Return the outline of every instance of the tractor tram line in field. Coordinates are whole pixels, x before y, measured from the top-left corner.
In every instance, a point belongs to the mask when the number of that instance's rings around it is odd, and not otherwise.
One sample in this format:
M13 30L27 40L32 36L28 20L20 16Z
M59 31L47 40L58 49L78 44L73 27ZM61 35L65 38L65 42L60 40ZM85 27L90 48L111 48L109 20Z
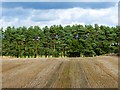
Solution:
M86 58L47 58L46 60L42 58L34 59L24 59L6 60L5 61L3 57L3 62L2 69L3 67L2 73L3 73L2 77L3 83L2 81L3 88L118 88L118 57L110 56L98 56L100 57Z

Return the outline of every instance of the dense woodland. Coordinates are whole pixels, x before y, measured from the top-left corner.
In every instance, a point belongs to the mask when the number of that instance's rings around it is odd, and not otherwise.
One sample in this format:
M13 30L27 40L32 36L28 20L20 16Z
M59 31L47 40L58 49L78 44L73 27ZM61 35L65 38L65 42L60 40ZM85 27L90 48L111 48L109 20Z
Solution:
M1 36L0 36L2 40L2 55L5 56L25 57L26 58L35 57L33 58L40 57L69 57L69 52L77 52L79 53L81 57L86 57L91 56L89 57L107 54L111 54L118 53L119 40L120 32L119 34L120 27L118 26L114 27L104 26L98 26L96 23L94 26L90 25L84 25L86 26L80 25L75 25L71 26L69 25L62 27L64 26L58 25L54 25L50 27L45 26L44 28L40 28L39 26L31 26L27 28L28 27L16 27L18 28L8 26L4 31L2 27L1 30Z

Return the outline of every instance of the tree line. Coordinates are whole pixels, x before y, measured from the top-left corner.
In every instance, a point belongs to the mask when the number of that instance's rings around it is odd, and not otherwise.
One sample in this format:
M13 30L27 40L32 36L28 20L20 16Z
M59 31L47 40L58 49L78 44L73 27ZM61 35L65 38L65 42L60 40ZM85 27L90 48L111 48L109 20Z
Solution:
M39 56L40 57L66 57L70 56L67 54L70 52L77 52L79 53L81 57L89 57L96 56L113 53L118 53L119 40L120 32L119 34L120 27L118 26L114 27L104 26L102 25L100 26L96 24L94 26L90 25L84 25L86 26L80 25L71 25L73 26L68 25L63 27L62 25L54 25L49 27L47 26L41 28L38 26L32 26L28 27L22 26L24 27L20 27L8 26L4 31L2 27L1 29L1 33L2 33L0 36L2 40L2 54L3 56L7 56L22 57L27 58L33 57L35 58Z

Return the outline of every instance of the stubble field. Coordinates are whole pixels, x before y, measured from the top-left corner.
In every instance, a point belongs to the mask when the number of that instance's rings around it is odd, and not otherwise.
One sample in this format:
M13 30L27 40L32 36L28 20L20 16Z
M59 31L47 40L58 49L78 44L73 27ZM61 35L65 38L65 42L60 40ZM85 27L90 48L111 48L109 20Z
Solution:
M5 88L118 88L118 57L114 56L100 56L98 57L77 58L46 58L48 59L43 58L29 59L3 58L2 63L2 87Z

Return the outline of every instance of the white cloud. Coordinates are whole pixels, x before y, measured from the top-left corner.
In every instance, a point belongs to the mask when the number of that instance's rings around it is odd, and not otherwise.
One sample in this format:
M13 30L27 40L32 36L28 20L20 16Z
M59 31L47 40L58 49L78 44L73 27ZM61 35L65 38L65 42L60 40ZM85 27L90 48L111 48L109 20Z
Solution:
M14 26L18 27L16 26L25 26L38 25L42 27L47 26L45 25L50 26L55 24L59 25L60 24L64 25L81 24L96 24L96 23L101 25L102 24L104 25L115 26L117 25L118 17L118 10L116 5L115 7L113 7L102 9L87 9L79 8L75 7L77 8L61 9L47 9L49 10L30 9L16 8L12 9L12 11L15 12L11 14L14 14L16 11L16 10L18 11L22 11L23 13L22 12L22 17L18 17L17 15L13 17L14 16L3 16L0 20L0 25L1 25L0 27ZM9 11L11 10L11 9L6 10ZM26 16L24 16L24 13L25 13ZM26 13L30 13L28 14L26 15Z

